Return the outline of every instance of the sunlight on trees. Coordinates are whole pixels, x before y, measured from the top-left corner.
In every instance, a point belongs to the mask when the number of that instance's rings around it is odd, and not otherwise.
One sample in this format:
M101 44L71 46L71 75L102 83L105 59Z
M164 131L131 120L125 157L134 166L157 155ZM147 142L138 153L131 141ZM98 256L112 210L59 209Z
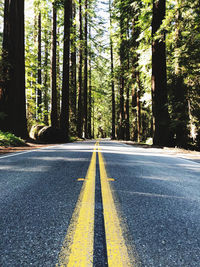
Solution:
M95 137L108 137L139 142L148 142L153 139L154 144L164 146L169 145L189 148L194 147L200 147L200 72L199 47L200 39L200 6L198 0L160 0L156 1L148 0L143 1L129 0L110 0L102 2L94 0L81 0L77 1L67 0L26 0L25 5L25 67L26 89L26 113L28 132L33 125L49 126L63 130L63 137L76 136L90 138ZM0 127L1 131L6 117L9 121L10 107L5 108L5 99L9 99L9 94L6 88L8 78L5 73L6 66L14 63L5 61L6 55L10 51L2 50L4 43L8 41L3 33L3 20L5 25L5 18L6 5L0 0L0 16L1 26L0 30L1 52ZM16 127L13 123L9 130L14 133Z

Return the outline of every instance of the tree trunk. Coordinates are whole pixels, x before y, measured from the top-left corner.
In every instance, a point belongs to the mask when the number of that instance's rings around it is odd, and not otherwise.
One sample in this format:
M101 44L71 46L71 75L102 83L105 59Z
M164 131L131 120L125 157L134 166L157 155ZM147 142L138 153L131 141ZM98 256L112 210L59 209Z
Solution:
M83 107L82 85L82 78L83 52L83 37L82 20L82 0L79 0L79 14L80 32L80 40L79 57L79 70L78 77L79 75L78 81L79 79L78 92L78 110L77 127L77 131L78 137L82 137L83 118Z
M189 122L189 111L187 97L186 98L187 92L186 87L184 84L183 76L181 72L180 53L182 42L181 28L180 24L182 20L181 12L180 7L181 1L177 0L177 7L178 7L176 15L176 24L175 37L176 35L175 44L175 75L174 84L173 89L174 87L173 111L173 115L175 122L175 133L176 139L175 141L177 146L182 147L188 146L187 145L189 137L189 128L188 130Z
M44 121L45 125L49 125L49 120L48 115L49 111L48 94L49 82L48 67L49 51L49 37L48 32L49 31L45 30L45 61L44 63L45 67L44 84L44 111L45 109L44 116Z
M91 50L91 46L90 44L89 51L89 78L88 76L89 80L89 105L88 114L89 112L88 117L88 137L91 138L92 136L92 64L91 60L92 60ZM89 39L91 43L91 24L89 27Z
M57 100L57 66L56 62L57 50L57 12L55 4L55 1L53 4L53 21L52 40L52 49L51 76L51 93L52 91L51 100L51 125L54 127L58 127L58 119Z
M58 50L57 48L57 60L56 59L57 63L56 62L57 70L56 69L57 77L56 79L57 81L57 103L58 119L58 125L60 125L59 118L60 118L61 106L61 97L62 85L61 87L62 81L61 71L60 68L60 42L61 41L57 40L57 47L58 49L59 48ZM57 36L60 36L59 28L57 28Z
M41 64L41 53L42 55L41 46L41 12L39 12L38 17L38 84L39 88L37 88L37 108L38 114L37 119L40 120L41 118L41 112L42 96L42 90L41 92L42 81Z
M130 119L129 108L129 85L127 85L126 92L126 140L130 140L130 125L129 121Z
M89 1L85 0L85 30L84 35L85 33L85 39L84 56L84 126L85 138L88 138L88 110L87 112L88 106L88 102L87 104L88 98L88 10L87 12L88 6L88 2Z
M155 145L166 146L170 144L169 135L169 118L168 107L167 88L166 65L166 53L165 36L164 32L161 39L155 39L155 35L160 27L165 16L166 0L153 1L153 8L152 31L152 39L153 37L152 46L152 100L153 122L153 132L154 130L153 138L153 142Z
M72 119L71 120L74 127L76 127L77 107L76 108L77 104L77 71L76 52L77 51L76 46L76 21L75 23L76 15L76 6L75 2L73 2L72 7L72 29L73 37L71 41L71 65L72 63L71 70L71 101L70 101L72 116L71 114Z
M133 51L131 56L132 60L132 106L132 113L135 120L134 119L133 128L133 140L136 141L140 140L140 138L138 134L140 132L138 129L140 124L139 123L140 119L138 118L140 113L141 112L138 112L140 104L139 99L140 98L138 90L138 81L137 77L139 76L138 67L138 61L139 57L137 51L138 47L138 43L137 40L140 34L140 32L137 26L138 19L138 15L135 15L132 21L132 36L131 40L132 46L132 51Z
M124 61L125 57L124 48L124 35L125 31L124 26L124 19L122 13L120 15L120 67L121 65L120 70L120 108L119 115L120 119L119 132L119 139L121 139L123 140L125 136L125 131L124 122L125 118L124 109Z
M141 139L141 109L140 98L141 90L140 75L138 71L136 73L136 80L138 87L137 94L136 92L137 104L137 142L140 143Z
M116 121L115 116L115 92L114 75L114 68L113 51L113 42L111 29L110 30L110 48L111 66L111 83L112 101L112 130L111 139L115 140L114 139L116 138L115 133L115 125ZM111 0L109 0L109 4L110 22L110 28L113 28L112 27L112 13L111 15L112 10L111 6L112 6Z
M64 38L63 59L63 70L62 91L62 98L61 109L60 122L60 126L63 131L65 139L68 140L69 138L69 71L70 51L70 20L71 14L70 16L72 0L65 0L64 5Z
M27 138L26 108L25 93L25 73L24 42L24 0L5 0L4 24L3 43L3 66L4 79L1 86L0 91L0 112L5 116L1 116L0 120L1 130L13 132L14 134L23 138Z
M129 102L130 86L130 82L128 77L127 76L126 89L126 107L125 120L126 124L125 131L126 140L130 140L130 112L129 108L130 104ZM126 55L127 67L126 69L127 73L130 73L130 52L129 38L130 40L129 33L129 21L127 21L127 26L126 30L127 34L127 50Z

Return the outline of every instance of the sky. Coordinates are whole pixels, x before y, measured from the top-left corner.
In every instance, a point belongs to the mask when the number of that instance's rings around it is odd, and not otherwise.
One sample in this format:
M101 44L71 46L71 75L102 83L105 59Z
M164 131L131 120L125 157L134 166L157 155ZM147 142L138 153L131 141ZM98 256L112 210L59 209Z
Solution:
M33 16L33 1L25 1L25 17L28 18Z

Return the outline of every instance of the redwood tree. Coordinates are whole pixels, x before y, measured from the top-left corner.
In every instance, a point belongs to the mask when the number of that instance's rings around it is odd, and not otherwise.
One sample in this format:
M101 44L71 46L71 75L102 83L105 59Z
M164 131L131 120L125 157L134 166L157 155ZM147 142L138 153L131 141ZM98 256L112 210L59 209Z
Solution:
M165 17L166 4L166 0L153 0L153 8L152 31L152 100L153 122L153 133L154 131L153 140L153 144L158 145L164 146L169 145L169 118L168 109L167 88L166 65L166 52L165 37L165 33L163 30L160 39L156 35L157 31L159 30Z
M112 100L112 131L111 138L114 140L116 138L115 133L115 125L116 121L115 116L115 92L114 75L114 65L113 48L113 39L111 31L110 32L110 51L111 69L111 82ZM112 5L111 0L109 0L109 4L110 20L110 26L112 29L112 16L111 11L112 13L111 7Z
M85 27L84 31L85 39L84 56L84 127L85 137L88 138L88 110L87 112L88 106L88 102L87 104L88 98L88 10L87 12L88 6L88 0L85 0Z
M83 84L82 77L83 59L83 43L82 45L83 40L83 36L82 21L82 0L79 0L79 12L80 34L80 40L79 57L79 65L78 82L78 109L77 126L77 133L80 138L82 137L83 118L83 103L82 98L83 98L82 94L83 87L82 89Z
M3 62L2 75L3 79L0 90L0 111L2 115L0 119L0 124L1 130L5 131L9 131L23 138L27 137L26 109L25 92L25 70L24 47L24 0L5 0L4 13L4 21L3 44Z
M53 127L57 127L58 125L58 119L57 100L57 83L56 79L57 65L56 59L57 53L57 14L56 3L54 0L53 5L53 20L52 39L52 53L51 72L51 80L52 78L51 85L52 94L51 101L51 124Z
M41 36L42 32L41 19L41 12L39 12L38 17L38 78L38 84L39 88L37 88L37 110L38 118L36 119L40 119L41 114L42 96L41 85L42 87L42 41Z
M125 135L125 129L124 124L125 120L124 105L124 95L125 81L124 76L125 58L125 42L124 38L125 34L125 30L124 13L122 9L120 12L120 100L119 117L120 121L119 122L119 139L124 139Z
M72 1L70 0L65 0L64 5L64 39L63 60L63 70L62 91L62 100L61 109L60 122L60 126L63 131L66 140L68 140L69 136L69 73L70 53L70 27L71 7Z

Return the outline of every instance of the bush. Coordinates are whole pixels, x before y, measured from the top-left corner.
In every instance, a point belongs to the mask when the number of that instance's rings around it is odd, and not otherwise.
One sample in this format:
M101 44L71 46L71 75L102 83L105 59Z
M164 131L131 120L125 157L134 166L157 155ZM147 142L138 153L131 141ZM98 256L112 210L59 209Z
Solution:
M24 141L25 140L20 139L22 138L17 137L13 134L8 132L4 132L0 131L0 146L24 146L26 145Z

